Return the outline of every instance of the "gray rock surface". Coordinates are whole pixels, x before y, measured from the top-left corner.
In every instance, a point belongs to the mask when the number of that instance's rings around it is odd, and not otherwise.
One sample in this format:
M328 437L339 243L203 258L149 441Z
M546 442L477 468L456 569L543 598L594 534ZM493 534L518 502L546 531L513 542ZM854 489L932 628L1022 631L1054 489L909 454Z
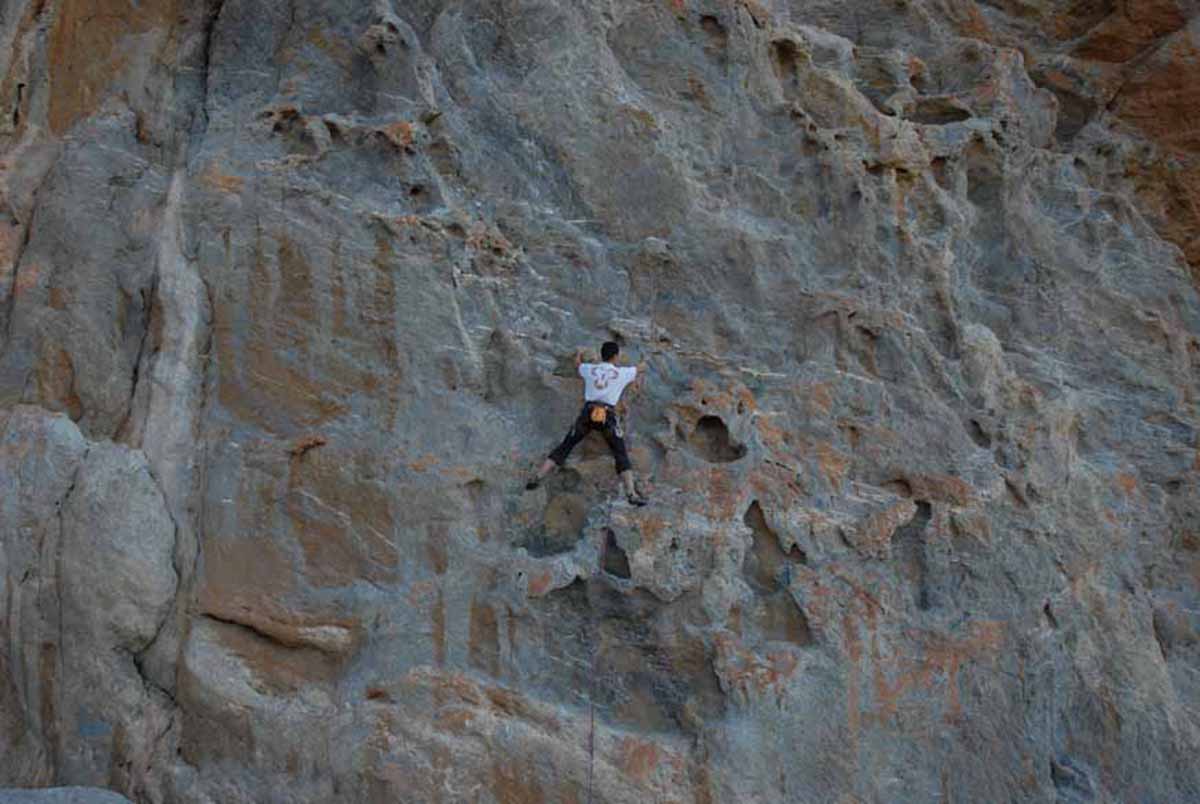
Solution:
M1200 84L1200 5L1191 0L1139 4L946 0L317 1L13 0L0 9L0 747L0 785L107 785L138 801L790 802L795 801L1180 801L1200 799L1200 441L1200 297L1200 143L1193 120ZM626 424L651 505L626 506L603 444L588 442L537 492L522 493L523 477L563 433L579 405L571 351L613 337L648 368Z
M35 790L0 789L0 804L129 804L129 799L114 792L97 788L75 787L61 787Z
M42 790L17 790L11 787L0 791L0 804L127 804L131 801L118 793L94 787L49 787Z

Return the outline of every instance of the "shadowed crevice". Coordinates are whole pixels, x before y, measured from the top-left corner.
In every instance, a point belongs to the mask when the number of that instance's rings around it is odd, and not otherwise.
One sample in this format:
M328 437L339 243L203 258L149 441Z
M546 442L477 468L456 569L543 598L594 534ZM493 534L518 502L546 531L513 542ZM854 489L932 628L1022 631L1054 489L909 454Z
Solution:
M928 577L929 573L926 552L926 530L932 516L931 504L927 501L916 500L917 510L908 522L896 529L892 536L892 553L898 563L900 575L913 584L913 600L919 610L928 610L933 606L930 597Z
M719 416L707 415L701 417L688 439L689 444L695 453L710 463L727 463L736 461L744 457L747 451L745 446L732 440L724 421Z
M617 544L614 532L610 529L605 529L605 546L603 558L603 568L605 572L618 578L627 579L631 578L631 570L627 555L623 549Z

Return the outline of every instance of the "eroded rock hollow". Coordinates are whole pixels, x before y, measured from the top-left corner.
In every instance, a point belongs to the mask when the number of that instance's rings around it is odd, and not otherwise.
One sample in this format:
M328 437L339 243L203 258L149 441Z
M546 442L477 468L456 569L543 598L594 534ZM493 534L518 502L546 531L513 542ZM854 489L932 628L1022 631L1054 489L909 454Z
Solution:
M140 802L473 802L1180 801L1200 799L1200 464L1197 399L1200 364L1200 1L1024 0L7 0L0 16L0 786L101 786ZM626 505L603 443L589 441L538 491L522 492L524 477L562 435L579 405L571 351L613 338L648 371L625 424L651 504Z

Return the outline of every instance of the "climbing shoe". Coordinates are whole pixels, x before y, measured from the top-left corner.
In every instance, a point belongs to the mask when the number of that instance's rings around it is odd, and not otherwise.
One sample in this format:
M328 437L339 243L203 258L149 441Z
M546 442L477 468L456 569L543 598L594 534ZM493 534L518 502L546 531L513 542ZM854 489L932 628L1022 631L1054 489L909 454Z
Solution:
M535 475L528 480L525 485L525 490L533 490L537 489L540 485L542 479Z
M627 495L627 500L631 505L640 507L645 506L648 502L647 498L638 493L636 493Z

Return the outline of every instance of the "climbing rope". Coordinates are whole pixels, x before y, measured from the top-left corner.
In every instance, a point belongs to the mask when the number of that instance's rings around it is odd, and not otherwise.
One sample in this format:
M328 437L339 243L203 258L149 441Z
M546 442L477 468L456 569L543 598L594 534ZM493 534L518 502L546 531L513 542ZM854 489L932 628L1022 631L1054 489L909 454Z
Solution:
M589 708L589 735L588 748L589 756L588 779L588 804L593 803L595 739L595 691L598 674L597 670L599 653L599 646L595 641L598 635L596 612L589 597L588 606L588 621L593 643L591 654L588 700ZM593 577L604 572L604 564L607 552L611 529L613 506L613 499L610 495L606 505L605 522L601 533L602 541L598 554L597 566L593 569Z
M589 703L590 715L589 748L588 789L588 804L592 804L593 795L595 725L595 703L594 699L596 655L598 651L593 649L592 669L589 687Z

